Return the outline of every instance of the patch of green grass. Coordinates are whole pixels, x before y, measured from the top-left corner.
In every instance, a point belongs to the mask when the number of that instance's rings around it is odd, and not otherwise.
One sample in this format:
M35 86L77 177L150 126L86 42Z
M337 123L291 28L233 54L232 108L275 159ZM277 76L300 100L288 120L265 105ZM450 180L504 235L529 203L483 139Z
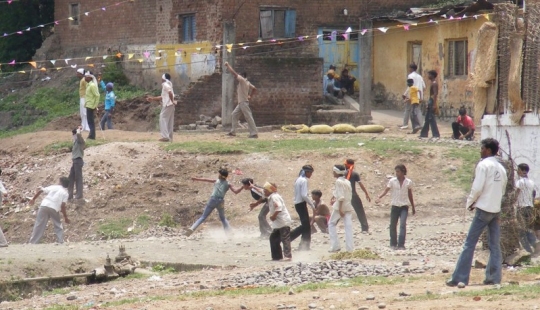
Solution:
M525 274L534 274L532 275L540 274L540 266L533 266L525 268L524 268L521 272Z
M335 260L340 260L359 259L379 259L380 257L379 255L369 250L365 249L359 249L352 252L340 252L330 255L330 259Z
M382 156L386 156L390 154L403 153L420 154L422 151L417 142L413 142L400 140L382 140L364 141L361 136L341 135L331 135L333 136L297 138L272 141L270 140L260 140L250 139L219 142L213 141L197 141L167 144L163 147L169 151L179 150L190 153L221 154L230 154L268 152L276 152L288 154L306 151L316 151L319 153L332 153L338 150L353 148L357 150L360 146L357 143L363 143L362 148L371 150L377 154Z
M117 307L122 305L126 305L138 303L147 303L153 301L166 300L171 298L172 297L156 296L151 296L153 297L141 298L130 298L109 302L104 303L100 306L104 307L109 308Z
M176 223L171 215L167 213L164 213L161 218L160 222L158 224L159 226L170 227L176 227L177 223Z
M451 295L447 294L443 295L439 294L429 294L412 296L407 298L406 300L411 301L438 300L451 298L456 296L467 297L490 297L494 299L498 297L507 296L511 295L518 300L521 299L530 299L537 298L540 294L540 286L536 285L506 285L508 286L503 286L499 289L492 287L481 290L463 290Z
M114 239L125 238L130 235L139 233L145 230L150 226L151 222L151 218L147 215L140 215L134 220L126 218L112 219L105 222L99 225L97 232L102 235L106 239ZM132 230L128 230L131 226Z
M71 150L73 143L72 141L62 141L60 142L53 143L49 145L47 145L44 149L45 153L57 152L58 151L63 149L67 149ZM106 143L106 141L98 140L87 139L85 140L86 148L96 146L102 145Z
M78 306L74 305L55 305L45 308L45 310L78 310L79 308Z
M479 160L479 153L477 149L469 148L465 148L457 149L453 148L448 150L446 154L447 157L455 159L458 159L462 161L462 165L458 167L456 171L450 171L451 175L451 180L461 187L466 191L469 190L472 183L475 167Z
M160 273L161 274L174 273L177 271L172 267L168 267L161 264L157 264L157 265L152 266L152 271Z

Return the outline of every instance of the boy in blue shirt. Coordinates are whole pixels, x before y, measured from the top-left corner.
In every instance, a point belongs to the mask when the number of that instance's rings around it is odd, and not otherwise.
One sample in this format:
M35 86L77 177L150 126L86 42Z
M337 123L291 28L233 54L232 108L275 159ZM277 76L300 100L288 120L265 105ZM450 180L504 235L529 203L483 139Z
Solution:
M113 88L114 87L113 83L107 83L106 86L105 106L104 108L105 112L100 122L101 129L105 131L105 123L107 123L107 128L109 129L113 129L112 122L112 114L115 106L115 102L116 98Z

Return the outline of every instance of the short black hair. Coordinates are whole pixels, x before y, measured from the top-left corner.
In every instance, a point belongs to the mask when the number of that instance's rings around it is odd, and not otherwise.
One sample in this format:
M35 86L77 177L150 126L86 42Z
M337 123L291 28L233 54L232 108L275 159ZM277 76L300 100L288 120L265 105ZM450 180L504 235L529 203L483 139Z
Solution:
M346 159L346 163L349 164L354 165L355 163L356 162L352 159Z
M418 67L417 66L415 63L411 63L409 66L409 68L413 70L414 71L416 71Z
M70 180L69 182L69 178L65 177L60 177L60 182L62 186L62 187L67 188L68 188Z
M435 78L438 76L437 72L434 70L430 70L429 72L428 70L428 75L433 76Z
M75 135L77 133L77 129L79 128L76 128L72 130L72 134Z
M525 172L526 173L528 173L530 168L529 168L528 164L524 163L522 163L518 165L518 169ZM0 169L0 173L1 175L1 171Z
M340 164L336 164L335 166L334 164L334 167L341 171L345 171L347 170L345 166Z
M394 169L397 170L398 170L402 171L404 175L407 175L407 170L406 166L402 164L397 164L399 165L396 165Z
M242 77L247 78L247 72L242 72L241 75Z
M333 65L331 65L330 64L329 69L331 69L335 70L337 68Z
M229 173L227 169L220 169L219 172L220 175L226 178L227 178Z
M414 80L412 79L407 79L407 84L414 84Z
M317 190L312 190L311 193L313 197L313 195L318 197L320 197L318 198L322 197L322 193L321 190L315 189Z
M170 81L171 79L171 77L169 73L166 73L164 74L166 79Z
M462 106L459 110L459 115L463 116L467 114L466 108Z
M241 180L241 183L244 185L249 185L254 183L254 182L252 178L245 178Z
M498 153L499 149L499 143L496 139L492 138L487 138L481 141L481 145L491 150L491 154L494 155L495 155Z

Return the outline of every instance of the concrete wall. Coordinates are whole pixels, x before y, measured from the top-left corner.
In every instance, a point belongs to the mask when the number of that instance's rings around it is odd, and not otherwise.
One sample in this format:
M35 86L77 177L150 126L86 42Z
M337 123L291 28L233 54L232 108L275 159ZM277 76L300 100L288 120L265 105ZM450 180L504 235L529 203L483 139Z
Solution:
M482 120L481 135L481 139L490 138L494 138L498 140L500 144L500 148L507 153L509 149L505 131L508 131L510 138L512 156L516 164L525 163L529 165L530 169L529 176L537 185L540 184L540 120L539 116L531 113L526 113L521 125L512 124L509 114L500 115L498 119L496 115L485 115ZM504 157L507 158L506 154Z
M429 90L427 75L428 70L434 70L438 71L439 93L439 103L442 109L453 107L457 110L463 103L471 108L473 96L472 88L468 86L469 81L468 76L460 77L446 77L447 57L446 59L447 48L446 39L468 39L468 55L469 73L471 73L474 63L474 56L476 48L476 36L479 28L486 20L482 17L477 20L472 19L460 21L418 26L410 26L410 30L406 31L402 28L390 29L384 34L375 28L395 26L395 23L374 23L375 34L374 39L374 57L373 61L374 83L381 83L386 87L386 91L401 101L401 94L406 90L407 69L409 61L408 54L408 42L418 41L422 43L422 66L423 72L419 72L424 78Z

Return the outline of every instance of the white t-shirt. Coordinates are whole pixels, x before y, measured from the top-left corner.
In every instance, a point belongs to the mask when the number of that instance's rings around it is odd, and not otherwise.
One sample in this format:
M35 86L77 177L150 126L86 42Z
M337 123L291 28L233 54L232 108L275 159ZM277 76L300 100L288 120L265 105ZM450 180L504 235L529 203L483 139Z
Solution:
M304 176L299 176L295 182L294 191L294 203L297 204L304 202L304 201L310 206L311 206L314 210L315 206L311 200L308 195L308 181L306 177Z
M501 201L506 189L507 179L506 169L500 164L494 156L493 156L482 159L477 165L475 171L475 176L470 193L467 199L466 208L467 208L474 204L475 207L490 213L497 213L501 211Z
M410 203L408 195L408 190L413 188L413 182L409 179L405 177L401 186L397 177L392 177L394 178L390 179L387 185L387 188L390 188L391 196L391 205L400 207L404 206L408 206Z
M48 195L41 201L41 206L45 206L53 209L59 212L61 209L61 204L67 202L68 198L68 190L60 185L53 185L43 188L42 187L43 192Z
M333 195L335 197L335 201L332 207L334 211L339 211L340 200L342 203L342 211L345 212L353 211L354 210L351 203L352 197L352 189L350 181L341 176L336 180Z
M285 227L290 226L292 221L289 213L286 207L282 197L277 193L273 193L268 197L269 213L270 216L274 214L276 211L280 211L277 216L275 221L272 221L271 226L273 229L277 229Z
M162 83L162 91L161 95L162 99L162 106L165 107L175 104L171 100L169 94L171 92L173 92L173 97L174 99L174 94L172 84L170 81L167 81Z
M519 207L532 207L534 203L533 200L533 192L535 189L535 185L533 181L527 178L521 178L516 182L515 186L520 190L519 195L517 200L518 206Z
M413 86L415 86L418 88L420 96L419 94L420 101L421 100L423 100L426 87L425 83L421 75L420 75L415 71L408 75L408 79L413 79Z

